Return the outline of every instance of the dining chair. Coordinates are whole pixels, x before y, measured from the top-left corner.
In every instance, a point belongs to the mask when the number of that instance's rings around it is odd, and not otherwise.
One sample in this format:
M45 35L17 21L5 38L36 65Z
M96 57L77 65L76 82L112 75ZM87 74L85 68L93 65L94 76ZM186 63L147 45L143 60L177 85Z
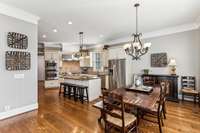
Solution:
M199 98L199 93L196 89L196 78L193 76L182 76L181 79L181 85L182 91L181 89L182 93L182 101L184 101L184 97L185 95L189 96L193 96L194 98L194 103L196 103L196 100L198 96Z
M164 101L162 106L163 106L162 110L163 108L163 113L164 119L166 119L166 115L167 111L166 104L167 96L169 95L170 85L169 81L166 80L164 81L161 82L162 91L164 92L162 92L164 96Z
M113 128L121 131L121 133L126 133L134 131L138 132L137 125L137 119L135 115L128 113L125 112L125 109L123 100L123 96L111 93L111 92L106 91L104 92L103 93L103 114L105 125L105 133L107 133L114 130L113 129Z
M160 96L158 101L152 108L147 110L147 109L142 110L142 117L141 117L142 119L153 123L157 123L159 127L159 132L162 133L162 126L164 126L163 118L162 114L163 116L163 108L165 97L166 89L166 85L165 83L161 83L160 86ZM153 118L155 119L152 119Z

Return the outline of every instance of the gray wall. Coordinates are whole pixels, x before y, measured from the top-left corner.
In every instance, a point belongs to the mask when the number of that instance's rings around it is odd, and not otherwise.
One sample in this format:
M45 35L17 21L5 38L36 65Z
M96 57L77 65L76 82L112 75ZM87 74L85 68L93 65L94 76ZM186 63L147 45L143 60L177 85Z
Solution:
M16 109L22 107L34 104L37 104L38 101L37 96L37 43L38 45L37 38L37 25L36 25L12 18L7 16L1 15L0 16L0 113L5 112L5 106L10 106L10 110ZM22 51L27 51L31 53L31 69L27 71L7 71L5 67L5 51L10 50L19 50L17 49L13 49L8 47L7 44L7 33L10 32L17 32L22 33L27 35L29 39L28 49ZM15 79L14 76L16 74L24 74L24 78L22 79Z
M169 74L170 72L170 68L168 67L161 68L151 67L150 62L150 55L153 53L167 52L168 59L171 58L175 58L177 63L177 69L176 71L177 75L181 76L186 75L196 76L198 81L200 75L199 66L200 60L198 53L199 55L199 50L200 46L198 40L198 30L194 30L192 31L184 32L171 35L163 36L154 38L143 41L147 42L151 42L153 44L152 45L148 53L141 58L141 60L137 61L133 61L133 65L134 73L139 73L143 72L140 70L145 69L150 69L150 73L155 74Z
M127 79L132 79L133 74L141 74L143 69L150 69L150 73L155 74L170 74L169 67L161 68L157 68L151 67L150 62L150 57L151 53L155 53L166 52L168 56L168 58L175 58L177 62L177 75L181 76L182 75L191 75L196 76L198 82L197 83L198 88L197 89L200 87L200 29L197 30L189 31L175 34L158 37L153 38L144 40L142 41L146 42L150 42L153 44L152 45L148 53L141 57L141 60L135 61L133 61L126 56L122 46L120 46L109 49L109 58L123 58L125 57L129 59L128 61L129 65L128 64L129 70L127 75ZM180 86L180 79L179 81L179 88Z

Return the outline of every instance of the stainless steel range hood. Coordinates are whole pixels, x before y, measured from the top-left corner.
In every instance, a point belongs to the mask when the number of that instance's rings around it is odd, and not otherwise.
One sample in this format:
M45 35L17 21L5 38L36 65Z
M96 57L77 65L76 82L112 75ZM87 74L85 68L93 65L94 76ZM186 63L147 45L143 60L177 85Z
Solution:
M69 54L71 55L65 54L63 54L62 57L62 61L79 61L79 59L75 57L74 56L74 55Z

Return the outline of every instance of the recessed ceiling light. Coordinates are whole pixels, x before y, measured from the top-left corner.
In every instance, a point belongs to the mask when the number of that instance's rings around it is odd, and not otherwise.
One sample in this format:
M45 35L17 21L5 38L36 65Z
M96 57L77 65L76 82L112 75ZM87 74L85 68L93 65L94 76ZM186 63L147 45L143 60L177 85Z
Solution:
M58 32L57 29L53 29L53 32L56 32L54 33Z
M42 35L42 38L46 38L47 37L44 33L44 35Z
M72 23L72 21L68 21L68 24L71 25Z

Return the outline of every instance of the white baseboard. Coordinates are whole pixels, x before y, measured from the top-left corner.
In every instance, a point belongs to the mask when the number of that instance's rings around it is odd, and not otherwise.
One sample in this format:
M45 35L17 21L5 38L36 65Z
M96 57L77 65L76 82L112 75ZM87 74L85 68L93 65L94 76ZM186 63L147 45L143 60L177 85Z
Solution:
M38 109L38 103L37 103L30 105L18 108L10 110L5 112L1 112L0 115L0 120L2 120L16 115L31 111L37 109Z

